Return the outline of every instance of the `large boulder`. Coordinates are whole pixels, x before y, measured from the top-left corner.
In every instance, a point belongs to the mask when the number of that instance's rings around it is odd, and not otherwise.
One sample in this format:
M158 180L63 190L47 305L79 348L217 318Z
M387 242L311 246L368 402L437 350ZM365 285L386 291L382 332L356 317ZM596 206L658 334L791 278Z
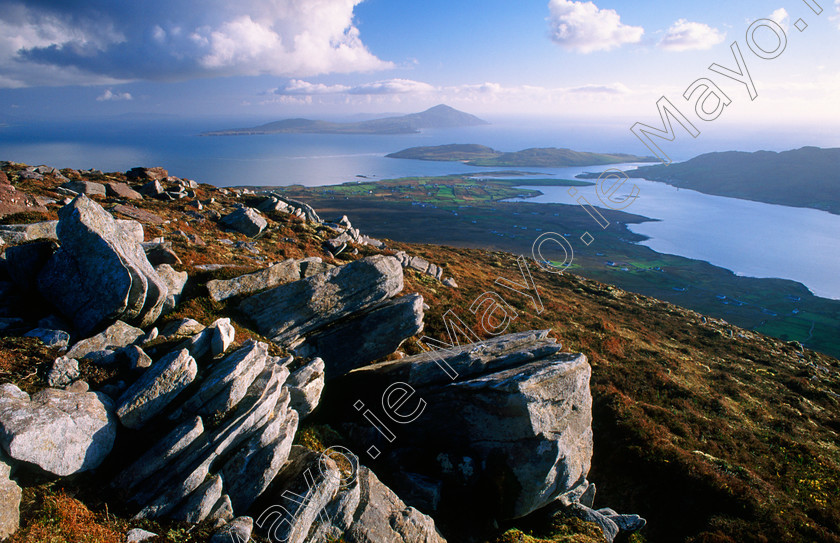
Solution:
M39 287L42 294L73 322L79 333L86 334L103 325L118 319L144 326L153 323L159 315L167 295L167 287L149 263L140 244L129 236L105 210L86 196L80 195L60 210L57 231L61 249L53 255L39 276Z
M403 287L403 275L401 265L392 257L378 255L365 258L311 277L280 286L248 298L240 304L239 309L253 321L259 332L279 343L291 341L300 336L323 327L351 314L367 309L396 295Z
M547 505L562 494L585 482L590 466L593 445L591 399L589 388L590 368L584 355L565 353L544 331L512 334L477 343L360 368L337 380L330 404L323 407L327 413L347 421L345 426L355 445L370 451L371 445L382 452L383 470L380 474L402 495L417 493L416 480L438 481L438 486L424 499L413 498L413 503L443 515L450 524L466 529L522 517ZM394 417L408 427L392 445L347 407L391 405ZM436 451L432 462L424 451Z
M44 470L59 476L66 476L92 469L100 465L113 447L117 425L110 399L103 394L90 392L76 393L55 389L42 390L31 397L13 384L0 384L0 444L13 459L37 465Z
M296 353L302 356L318 356L324 360L327 380L341 376L356 368L395 352L404 340L422 331L424 314L422 296L417 293L390 300L365 312L318 331L307 337L304 343L296 349Z

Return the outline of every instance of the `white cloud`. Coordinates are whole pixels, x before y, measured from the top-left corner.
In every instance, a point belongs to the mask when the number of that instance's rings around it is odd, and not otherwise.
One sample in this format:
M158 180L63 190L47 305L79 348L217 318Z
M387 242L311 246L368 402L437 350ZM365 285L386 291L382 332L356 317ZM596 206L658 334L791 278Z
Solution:
M391 80L378 81L357 86L349 90L349 94L369 95L386 94L396 94L423 93L435 91L435 87L426 83L404 79L389 79Z
M110 89L106 89L101 95L96 98L97 101L129 101L134 99L131 94L127 92L121 93L115 93Z
M114 83L140 79L173 81L212 76L246 76L268 74L287 77L308 77L321 74L363 72L392 68L393 64L378 58L366 48L354 23L354 9L363 0L242 0L238 2L208 4L205 0L146 0L141 6L133 2L26 2L19 0L0 0L0 86L19 86Z
M703 50L708 49L722 42L725 38L725 33L719 31L705 24L696 22L691 22L684 19L679 19L667 30L666 34L659 42L659 47L668 51L676 51Z
M840 21L840 0L835 0L835 8L836 14L830 18L833 21ZM840 22L838 25L838 29L840 29Z
M383 95L428 93L438 90L433 86L423 82L404 79L394 79L371 82L352 87L337 84L335 85L315 84L302 80L294 79L281 88L274 89L272 93L285 96L298 95L318 95L337 94L360 95Z
M770 19L776 22L783 28L785 32L788 32L790 24L789 15L785 8L779 8L770 15Z
M600 9L592 2L585 2L565 0L550 0L549 5L550 15L548 19L552 40L565 48L585 53L610 50L625 44L639 42L644 32L643 27L624 25L621 21L618 13L611 9Z
M524 85L508 86L493 82L438 87L424 82L401 79L394 79L361 84L356 86L331 85L317 84L295 79L278 89L272 89L265 94L275 95L270 99L260 102L264 104L355 104L386 103L399 104L405 99L420 102L476 104L553 102L559 104L577 101L598 101L620 99L634 93L626 86L619 82L608 84L590 84L573 87L548 87Z

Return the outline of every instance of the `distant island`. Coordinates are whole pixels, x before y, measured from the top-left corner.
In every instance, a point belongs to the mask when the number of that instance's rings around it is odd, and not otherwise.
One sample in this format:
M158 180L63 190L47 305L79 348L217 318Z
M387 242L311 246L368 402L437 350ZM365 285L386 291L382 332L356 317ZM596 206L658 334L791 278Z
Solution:
M281 120L250 128L241 128L207 132L201 135L208 136L258 135L283 133L298 134L349 134L382 135L418 133L421 129L454 128L485 125L490 123L475 116L442 104L419 113L348 123L340 123L300 118Z
M531 148L515 152L502 152L483 145L471 144L451 144L447 145L409 148L386 156L392 158L438 161L458 161L475 166L502 167L568 167L602 165L632 162L660 162L656 158L617 153L612 154L581 152L563 148Z
M799 149L781 152L761 151L751 153L734 151L703 154L685 162L666 165L645 166L626 173L630 176L664 182L673 186L690 189L709 194L789 206L813 208L840 215L840 182L837 177L840 164L840 148L824 149L813 147L804 147ZM582 174L579 178L597 178L599 174Z

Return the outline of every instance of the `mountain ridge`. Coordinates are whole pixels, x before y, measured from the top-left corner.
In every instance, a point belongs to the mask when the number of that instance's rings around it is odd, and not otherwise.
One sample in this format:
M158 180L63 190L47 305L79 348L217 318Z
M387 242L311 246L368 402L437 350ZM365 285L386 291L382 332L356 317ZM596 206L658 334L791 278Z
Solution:
M257 135L283 133L334 134L369 134L378 135L419 133L421 129L450 128L486 125L490 123L473 115L455 109L443 104L439 104L422 112L393 117L388 117L355 122L333 122L300 118L292 118L268 123L254 127L230 129L206 132L200 135L205 136Z

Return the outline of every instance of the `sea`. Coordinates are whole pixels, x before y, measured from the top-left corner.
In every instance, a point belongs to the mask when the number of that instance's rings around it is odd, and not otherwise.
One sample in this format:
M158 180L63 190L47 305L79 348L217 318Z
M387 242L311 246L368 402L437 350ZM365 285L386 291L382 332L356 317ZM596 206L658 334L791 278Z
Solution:
M291 185L318 186L368 180L467 173L479 176L488 170L458 163L392 159L384 155L410 147L475 142L508 152L533 147L564 147L582 151L631 153L644 156L650 152L628 131L628 124L579 120L495 119L487 126L439 130L398 136L287 134L248 136L201 136L202 132L258 124L207 119L120 118L95 121L89 120L11 123L0 127L0 160L104 171L124 171L136 166L163 166L173 175L219 186L280 186ZM745 276L785 278L801 282L818 296L840 300L840 216L818 211L708 195L643 179L634 179L640 194L626 211L653 219L629 227L649 239L640 242L658 252L703 260ZM676 162L707 152L725 150L782 150L809 145L831 145L782 129L678 142L667 149ZM578 168L520 168L541 177L571 178L584 171L601 171L607 168L632 169L635 163L613 166ZM545 195L527 201L577 204L564 187L538 187ZM591 189L588 200L597 207L597 198L592 187L583 187L582 194Z

